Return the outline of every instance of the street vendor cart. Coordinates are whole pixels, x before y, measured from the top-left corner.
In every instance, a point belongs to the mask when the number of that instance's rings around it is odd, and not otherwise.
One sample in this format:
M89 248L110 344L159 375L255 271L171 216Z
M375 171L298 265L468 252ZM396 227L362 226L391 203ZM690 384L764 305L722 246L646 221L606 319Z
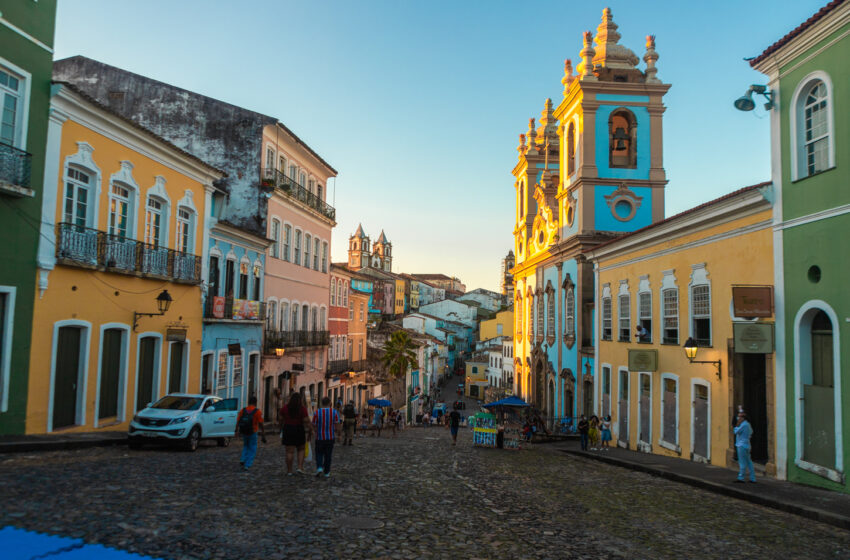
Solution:
M496 423L496 418L493 414L482 412L478 412L471 418L471 422L473 429L473 446L484 447L496 447L496 442L498 430Z

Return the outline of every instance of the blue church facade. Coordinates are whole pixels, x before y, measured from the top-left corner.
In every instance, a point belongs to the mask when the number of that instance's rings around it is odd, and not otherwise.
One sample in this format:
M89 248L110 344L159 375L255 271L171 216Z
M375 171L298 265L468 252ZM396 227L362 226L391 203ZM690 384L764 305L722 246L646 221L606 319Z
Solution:
M644 70L638 69L639 59L632 51L618 43L620 37L609 8L605 9L595 37L587 31L575 73L570 59L565 65L563 98L556 108L548 98L537 125L531 118L527 132L520 135L518 162L513 170L516 194L514 293L514 393L531 402L552 424L565 417L599 413L599 388L595 378L597 306L593 268L583 253L624 233L638 230L664 218L664 190L666 183L661 150L663 97L669 87L656 78L654 37L647 36Z

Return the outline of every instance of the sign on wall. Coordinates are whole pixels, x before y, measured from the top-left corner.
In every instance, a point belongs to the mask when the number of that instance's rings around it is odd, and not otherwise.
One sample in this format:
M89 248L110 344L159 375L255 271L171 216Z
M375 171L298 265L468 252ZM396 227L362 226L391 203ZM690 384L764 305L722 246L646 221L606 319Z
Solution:
M244 299L233 299L233 307L232 318L238 320L258 320L260 316L259 307L261 302Z
M733 323L734 348L736 353L769 354L774 352L774 325L771 323Z
M736 317L748 318L763 317L771 317L773 314L773 290L772 286L732 286L733 300L733 310Z
M213 317L218 318L224 318L225 308L225 296L213 296Z
M657 371L658 355L658 351L655 349L628 349L628 366L630 371L651 372Z

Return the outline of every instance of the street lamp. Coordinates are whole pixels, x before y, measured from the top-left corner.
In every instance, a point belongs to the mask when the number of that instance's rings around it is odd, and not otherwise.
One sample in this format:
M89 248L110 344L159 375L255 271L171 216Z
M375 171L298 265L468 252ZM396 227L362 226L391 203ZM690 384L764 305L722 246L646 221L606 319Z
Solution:
M159 311L155 313L134 312L133 325L133 331L135 332L137 328L139 318L145 316L151 317L154 316L162 316L167 312L173 300L167 290L163 290L156 298L157 306Z
M703 364L713 364L717 369L717 374L719 380L721 377L721 360L711 361L699 360L695 360L697 355L698 347L696 341L690 336L684 344L685 353L690 363Z

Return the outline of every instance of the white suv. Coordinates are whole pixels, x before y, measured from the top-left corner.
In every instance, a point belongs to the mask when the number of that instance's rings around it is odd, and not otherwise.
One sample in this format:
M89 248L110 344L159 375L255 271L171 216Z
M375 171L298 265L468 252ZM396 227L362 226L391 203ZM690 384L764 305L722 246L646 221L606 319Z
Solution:
M227 446L234 435L237 415L237 398L224 399L214 396L195 394L172 393L149 405L134 416L129 426L128 438L130 449L138 449L143 443L158 441L181 442L188 451L196 450L201 439L217 439L218 446Z

